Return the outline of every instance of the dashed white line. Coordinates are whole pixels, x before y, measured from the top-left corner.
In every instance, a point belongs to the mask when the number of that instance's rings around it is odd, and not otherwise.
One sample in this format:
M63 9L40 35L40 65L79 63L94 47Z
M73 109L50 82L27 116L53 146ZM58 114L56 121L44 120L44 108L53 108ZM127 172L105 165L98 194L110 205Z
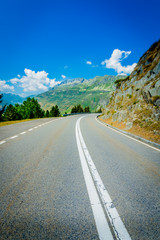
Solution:
M18 137L20 135L22 135L26 133L26 131L32 131L32 130L42 126L46 124L50 123L54 121L56 121L60 119L62 119L62 116L61 118L55 119L44 123L36 126L23 132L22 132L17 135L10 137L7 138L0 141L0 145L7 142L8 141Z
M109 220L113 230L117 239L122 240L131 240L131 238L120 217L103 183L95 166L83 139L80 128L80 120L84 117L82 117L77 120L76 127L76 134L77 144L81 161L82 168L86 183L91 204L92 202L91 200L95 192L97 188L98 192ZM113 237L109 237L109 235L107 236L103 237L105 233L109 234L109 227L107 226L106 225L104 229L100 229L98 224L97 227L100 239L113 239ZM90 188L89 183L87 183L89 177L88 176L89 174L92 175L93 180L96 187L94 191L90 191ZM97 218L96 213L93 208L92 208L96 223L96 225L98 220L101 226L102 222ZM89 167L88 171L85 169ZM105 220L103 218L103 224ZM104 225L108 224L106 222ZM87 165L88 162L88 167ZM90 168L90 173L89 171Z
M118 133L125 136L126 137L127 137L142 144L155 150L160 151L160 149L154 147L150 145L139 140L125 134L117 130L112 128L104 123L100 122L101 121L96 118L98 117L95 117L96 121L100 124Z
M18 137L18 135L16 135L9 138L11 139L11 140Z
M26 133L25 131L23 132L19 133L22 135Z
M27 131L32 131L34 129L32 128Z

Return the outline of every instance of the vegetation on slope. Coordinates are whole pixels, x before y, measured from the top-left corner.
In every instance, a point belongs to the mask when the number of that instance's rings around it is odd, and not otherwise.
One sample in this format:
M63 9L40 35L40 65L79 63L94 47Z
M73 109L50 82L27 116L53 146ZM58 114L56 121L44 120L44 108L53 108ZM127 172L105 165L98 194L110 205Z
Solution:
M37 100L33 98L26 98L28 99L24 101L23 104L15 104L15 106L14 106L11 104L7 106L5 112L4 110L2 115L1 113L1 118L0 120L3 121L21 120L28 119L40 118L47 117L58 117L60 116L60 112L58 107L57 105L53 106L52 107L50 111L47 110L46 112L43 110Z
M41 105L44 109L49 109L51 105L56 104L59 106L61 112L63 113L65 112L70 113L71 109L77 104L81 104L84 109L86 106L90 106L90 110L93 112L97 110L97 109L101 107L105 107L108 103L109 102L110 94L115 90L115 86L114 82L118 79L123 77L121 76L109 76L105 75L104 77L96 77L92 79L87 80L83 79L75 79L68 81L66 81L60 85L52 89L51 90L41 94L36 97Z
M77 105L76 105L71 109L71 113L89 113L90 111L90 110L89 106L88 106L83 109L83 107L79 104Z

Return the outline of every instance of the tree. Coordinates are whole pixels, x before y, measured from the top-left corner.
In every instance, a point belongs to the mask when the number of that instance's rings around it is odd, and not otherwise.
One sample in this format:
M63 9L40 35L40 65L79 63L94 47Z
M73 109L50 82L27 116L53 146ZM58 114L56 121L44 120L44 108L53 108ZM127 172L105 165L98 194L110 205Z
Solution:
M76 105L71 109L71 113L82 113L83 111L83 109L81 105L79 104L80 105Z
M0 110L0 121L2 121L2 115L4 112L6 107L6 103ZM0 103L2 103L2 100L3 94L0 94Z
M60 116L60 112L58 106L56 105L54 106L52 106L49 116L52 117L59 117Z
M40 118L44 117L44 110L42 110L40 105L36 99L28 97L26 101L24 101L21 107L21 112L24 120L25 119Z
M20 119L20 117L15 107L11 104L8 106L7 107L3 117L5 121L6 120L7 121L16 120Z
M75 106L71 109L71 113L77 113L77 107Z
M101 107L97 109L99 110L96 111L96 113L102 113L102 108Z
M52 107L49 114L50 117L54 117L55 111L55 107L53 105Z
M4 115L4 120L17 120L26 119L39 118L43 118L45 116L45 112L41 107L37 100L29 97L29 98L22 103L24 104L15 104L15 106L14 106L10 104L7 108L3 115Z
M14 106L19 116L19 120L23 119L22 105L18 104L14 104L16 105Z
M57 104L55 107L55 117L59 117L60 116L60 112Z
M84 112L90 112L90 110L89 106L88 106L84 108Z
M83 111L83 109L81 105L79 105L81 104L77 105L77 111L78 113L82 113Z
M49 117L49 110L46 110L45 117Z
M90 112L90 110L89 106L86 106L83 110L83 108L80 104L76 105L73 107L72 106L71 113L77 113Z

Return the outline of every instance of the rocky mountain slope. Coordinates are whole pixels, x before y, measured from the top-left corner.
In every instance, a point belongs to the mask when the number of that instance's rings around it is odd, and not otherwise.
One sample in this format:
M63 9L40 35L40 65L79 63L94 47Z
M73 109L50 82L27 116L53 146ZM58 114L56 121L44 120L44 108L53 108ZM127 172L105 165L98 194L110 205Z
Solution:
M89 106L91 110L91 111L95 111L100 107L105 107L109 102L110 94L115 90L115 86L114 81L122 77L118 76L110 76L106 75L102 77L96 77L92 79L87 80L83 78L78 78L70 80L67 80L61 83L61 84L46 92L41 94L36 97L43 108L49 110L53 105L58 104L59 108L62 113L66 112L68 113L74 105L79 104L80 104L84 107Z
M144 54L140 59L137 65L131 75L124 79L120 79L116 81L116 91L112 95L109 105L104 109L103 114L103 119L108 119L112 125L119 124L121 127L122 123L126 130L129 129L136 128L141 131L142 129L146 131L151 135L150 140L160 139L160 40L151 46Z

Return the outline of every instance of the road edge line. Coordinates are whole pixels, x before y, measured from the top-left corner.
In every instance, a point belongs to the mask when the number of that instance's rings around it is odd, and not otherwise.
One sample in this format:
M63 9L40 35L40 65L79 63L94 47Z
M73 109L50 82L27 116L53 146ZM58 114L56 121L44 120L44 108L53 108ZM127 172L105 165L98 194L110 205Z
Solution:
M100 124L111 129L112 130L121 134L129 138L142 144L151 148L155 150L160 151L160 144L155 143L140 137L133 134L129 133L117 128L110 125L99 120L98 117L99 116L95 117L96 121Z

